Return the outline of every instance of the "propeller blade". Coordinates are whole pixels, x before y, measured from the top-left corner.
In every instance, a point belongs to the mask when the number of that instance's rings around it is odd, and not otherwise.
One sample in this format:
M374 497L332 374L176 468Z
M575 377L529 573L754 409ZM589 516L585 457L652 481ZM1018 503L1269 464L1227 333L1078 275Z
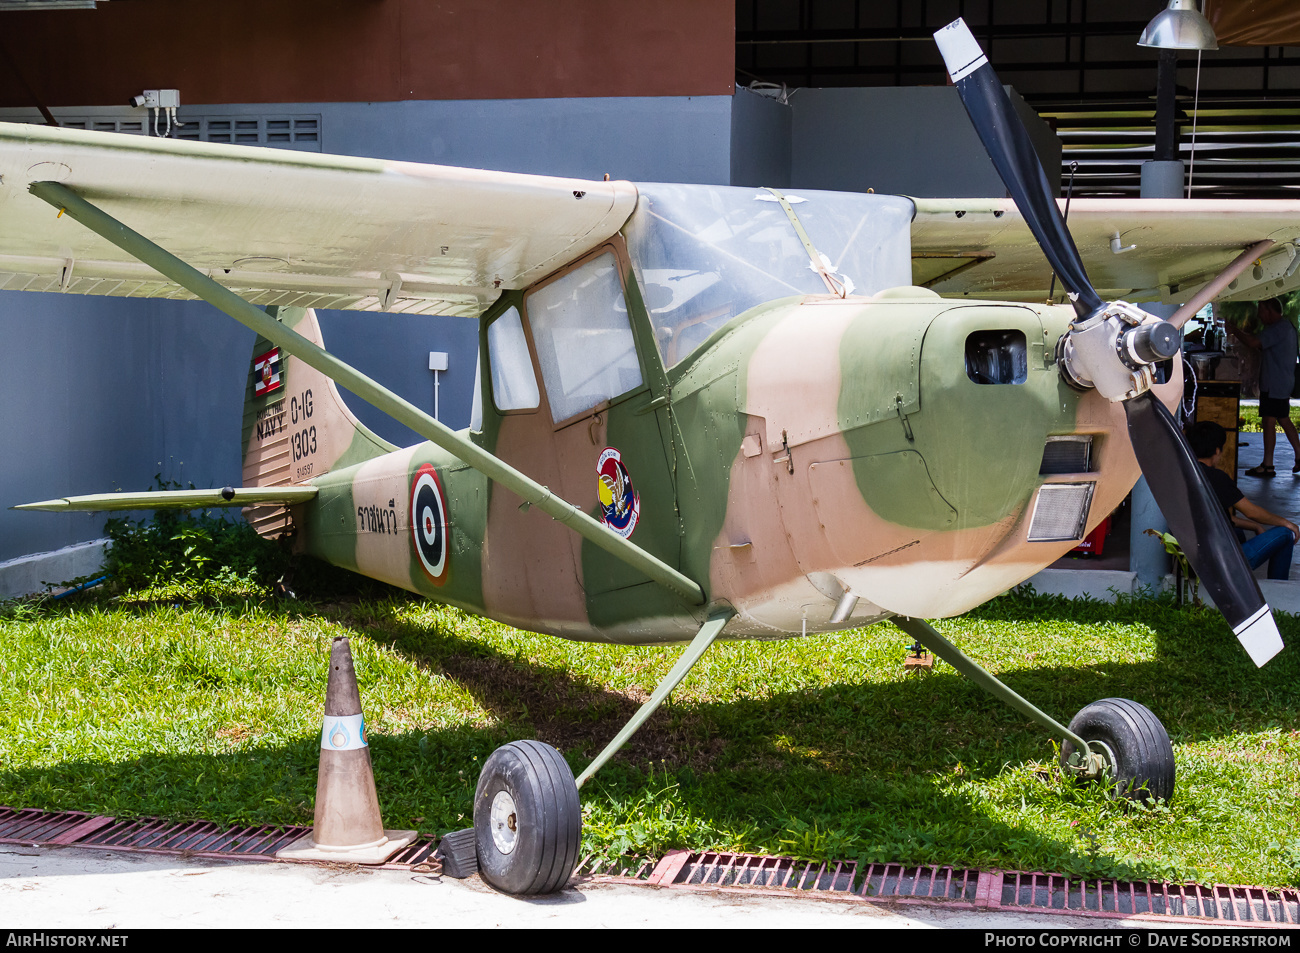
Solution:
M1077 313L1084 318L1101 308L1103 303L1089 282L1080 256L1063 219L1030 138L988 60L964 21L960 18L933 34L948 70L978 134L1007 189L1059 279L1071 295Z
M978 134L998 172L1044 254L1070 294L1077 314L1086 318L1097 314L1097 320L1074 326L1067 336L1075 351L1063 361L1077 386L1094 387L1110 400L1122 399L1127 416L1129 435L1139 463L1160 508L1189 563L1256 665L1260 667L1284 647L1278 629L1225 513L1171 414L1131 372L1176 353L1181 340L1173 325L1136 321L1130 332L1107 326L1117 319L1097 313L1105 306L1089 282L1081 259L1027 133L985 55L963 20L959 18L934 34L948 70ZM1121 318L1131 306L1116 303Z
M1225 513L1193 453L1168 410L1150 391L1124 402L1130 438L1139 463L1163 515L1191 565L1214 602L1256 665L1262 666L1282 649L1283 643L1271 613Z

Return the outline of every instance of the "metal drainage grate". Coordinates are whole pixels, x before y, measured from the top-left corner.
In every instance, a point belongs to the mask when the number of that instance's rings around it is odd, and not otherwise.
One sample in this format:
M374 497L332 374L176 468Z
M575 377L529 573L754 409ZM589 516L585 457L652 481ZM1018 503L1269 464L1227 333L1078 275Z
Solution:
M907 867L897 864L870 864L866 869L860 894L865 898L886 899L900 898L917 899L937 899L975 902L979 895L980 875L979 871L946 867Z
M941 899L974 902L978 896L980 875L977 871L940 867L909 867L898 864L872 864L862 867L851 861L815 863L785 857L710 852L686 856L676 871L656 871L658 882L675 886L751 887L802 892L817 892L871 899Z
M1090 916L1214 921L1261 926L1300 926L1300 890L1234 885L1211 885L1073 879L1060 874L874 863L861 867L853 861L814 863L791 858L719 852L692 852L677 850L658 860L632 855L610 859L588 856L578 865L577 876L689 889L755 889L827 896L866 902L948 902L965 907L1020 910ZM243 826L223 827L211 822L178 823L151 818L121 820L74 811L56 812L0 807L0 843L71 846L224 858L273 860L276 852L311 831L309 827ZM432 860L435 842L422 838L397 853L382 867L413 870Z
M575 870L574 876L580 878L593 878L603 880L623 880L647 883L658 868L656 859L637 855L625 855L612 858L607 858L589 855L582 859Z
M112 818L106 818L75 811L51 812L30 809L22 810L0 807L0 842L62 845L70 843L112 822Z
M155 818L118 819L79 812L48 812L37 810L17 810L0 807L0 843L68 846L206 857L273 860L277 852L311 831L310 827L298 826L286 827L269 825L224 827L211 822L173 822ZM407 869L431 860L436 844L428 839L420 839L399 851L383 867Z
M116 820L78 840L75 846L104 849L124 849L153 853L181 853L189 855L273 859L276 852L310 831L306 827L254 826L224 827L211 822L178 823L154 818Z
M417 867L422 864L434 862L433 855L437 845L434 839L420 838L397 853L382 865L383 869L408 869Z
M1300 891L1288 888L1274 891L1248 886L1153 883L1071 879L1057 874L1005 872L1001 886L1001 906L1067 912L1091 912L1115 915L1148 915L1198 918L1245 923L1300 925Z
M1185 884L1076 879L1057 874L886 864L859 866L853 862L810 863L789 858L715 852L697 853L678 851L665 856L646 880L650 883L674 887L753 888L820 895L867 902L951 902L959 906L992 909L1010 909L1112 918L1131 916L1162 920L1230 922L1265 926L1300 926L1300 891L1293 889L1270 890L1253 886Z

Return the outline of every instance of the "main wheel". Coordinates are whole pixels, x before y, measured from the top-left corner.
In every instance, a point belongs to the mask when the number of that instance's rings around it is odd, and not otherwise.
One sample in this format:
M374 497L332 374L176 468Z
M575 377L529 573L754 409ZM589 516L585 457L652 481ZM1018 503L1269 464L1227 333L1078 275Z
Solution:
M574 776L566 761L555 748L541 742L530 740L513 742L496 749L484 765L476 790L473 819L480 876L495 888L513 895L552 893L564 887L577 864L581 833L581 808Z
M1110 698L1097 701L1080 710L1070 722L1069 729L1107 756L1118 795L1146 803L1156 798L1167 801L1173 796L1175 782L1175 763L1171 742L1161 722L1147 707L1128 699ZM1061 763L1064 768L1077 747L1067 739L1061 748Z

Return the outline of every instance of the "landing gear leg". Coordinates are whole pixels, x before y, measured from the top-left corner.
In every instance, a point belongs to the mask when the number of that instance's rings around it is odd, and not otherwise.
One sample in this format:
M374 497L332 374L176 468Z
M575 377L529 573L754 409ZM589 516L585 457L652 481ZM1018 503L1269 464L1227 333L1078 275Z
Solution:
M614 755L682 680L735 614L727 609L712 615L649 699L576 781L561 754L549 745L536 741L517 741L498 748L484 765L476 790L473 827L479 872L485 881L503 892L517 895L550 893L564 888L577 864L581 835L581 808L577 789Z
M973 681L1035 722L1063 738L1061 768L1081 780L1115 779L1121 795L1143 799L1172 797L1174 783L1174 759L1167 733L1154 714L1143 706L1125 699L1106 699L1087 706L1076 715L1068 728L1051 718L977 664L924 620L899 616L892 619L895 625Z
M674 666L658 685L651 696L617 735L581 774L576 781L580 788L589 779L618 751L660 705L697 662L735 613L728 608L712 614Z

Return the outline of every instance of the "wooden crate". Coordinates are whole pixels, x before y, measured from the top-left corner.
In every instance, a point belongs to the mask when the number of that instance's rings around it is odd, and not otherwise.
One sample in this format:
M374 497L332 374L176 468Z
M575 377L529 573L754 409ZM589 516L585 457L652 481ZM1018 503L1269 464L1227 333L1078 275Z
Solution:
M1196 406L1193 420L1197 422L1207 420L1217 423L1227 431L1227 438L1219 467L1235 481L1237 477L1238 426L1241 385L1239 381L1201 381L1196 390ZM1186 388L1185 399L1191 399L1191 383Z

